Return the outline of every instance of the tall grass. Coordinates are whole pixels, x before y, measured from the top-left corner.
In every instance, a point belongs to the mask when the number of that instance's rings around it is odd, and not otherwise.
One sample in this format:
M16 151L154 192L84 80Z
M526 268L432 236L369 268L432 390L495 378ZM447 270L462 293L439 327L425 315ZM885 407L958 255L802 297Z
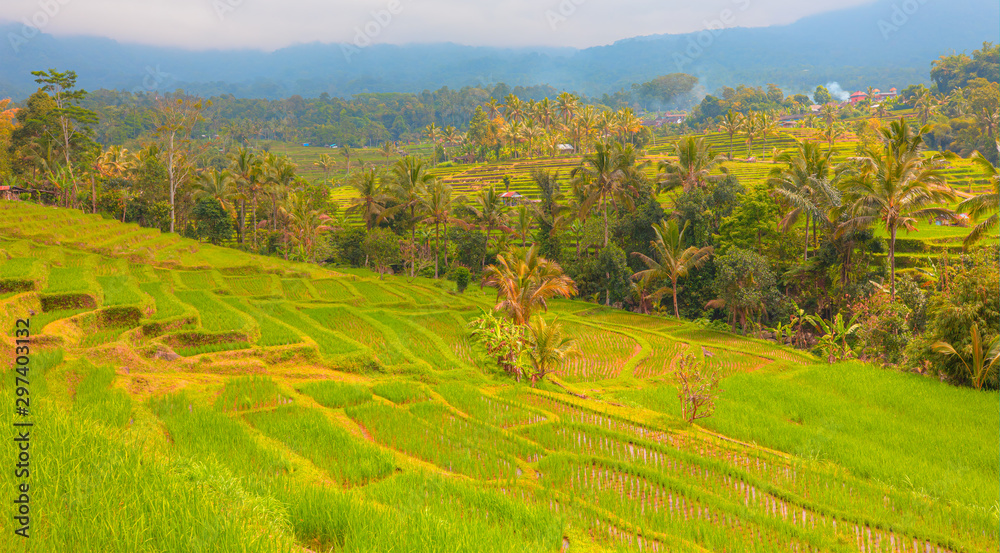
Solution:
M428 391L422 385L412 382L406 381L395 380L391 381L376 383L371 390L377 395L385 398L397 404L404 404L416 401L422 401L430 398Z
M290 401L289 397L281 391L276 383L268 376L251 375L242 377L231 378L227 380L222 390L216 398L214 405L216 409L224 411L231 410L235 411L273 407Z

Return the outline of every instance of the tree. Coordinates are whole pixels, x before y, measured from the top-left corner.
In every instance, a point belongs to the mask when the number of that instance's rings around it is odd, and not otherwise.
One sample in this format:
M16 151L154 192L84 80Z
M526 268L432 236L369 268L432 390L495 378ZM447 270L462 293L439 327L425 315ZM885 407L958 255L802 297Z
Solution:
M733 140L735 135L741 130L743 125L742 116L739 112L734 112L731 108L723 117L720 130L728 134L729 136L729 150L728 159L733 160Z
M318 161L314 162L314 165L320 168L324 174L324 182L328 182L330 178L330 174L335 166L335 162L331 156L325 153L320 155Z
M734 331L738 322L744 333L748 324L762 317L767 311L767 305L777 293L775 275L768 266L766 258L755 252L732 247L728 252L717 257L715 262L716 276L713 285L716 296L706 307L713 308L724 308L730 312L730 321Z
M823 105L827 104L833 101L833 98L830 92L824 86L820 85L814 90L813 99L816 104Z
M346 159L346 172L345 174L349 175L351 167L351 159L353 152L349 145L343 144L338 149L340 155Z
M980 240L989 233L995 233L998 226L998 208L1000 208L1000 179L997 167L990 162L987 158L977 151L973 153L971 160L978 165L986 176L993 189L992 191L969 198L960 203L957 208L958 212L967 213L976 220L992 212L986 219L976 225L963 241L964 247L968 248Z
M433 177L426 172L422 161L412 156L407 156L397 161L390 175L389 194L398 203L394 207L384 210L380 219L387 218L396 218L404 212L408 215L405 224L411 235L410 244L416 246L416 227L419 221L416 213L422 207L421 199L425 194L426 187L433 181ZM411 247L411 277L415 276L416 254L416 247Z
M951 211L945 208L929 207L946 203L953 198L953 193L944 186L944 180L932 163L926 161L920 152L923 142L922 135L927 133L926 126L917 133L912 132L904 118L880 130L881 138L880 144L865 149L864 155L857 160L857 173L847 178L845 186L849 200L850 220L842 225L843 230L866 228L878 222L883 225L889 237L890 295L895 300L895 250L897 234L900 228L910 231L915 230L914 224L919 217L927 216L950 215Z
M743 118L743 132L747 135L748 153L748 159L752 159L753 155L753 140L761 133L761 120L756 112L750 111Z
M678 157L677 161L661 161L659 164L660 190L670 190L680 185L685 193L696 187L705 188L708 182L715 179L710 176L711 171L721 163L722 157L707 145L704 138L695 139L692 135L683 138L673 146L673 152Z
M428 186L425 196L421 199L423 211L426 215L422 222L434 225L435 237L435 279L439 278L440 270L440 256L442 250L440 246L441 232L443 227L445 240L444 249L447 265L447 244L448 226L452 219L452 211L454 207L455 199L452 195L452 187L439 181L434 181Z
M231 200L233 193L233 176L226 170L219 171L214 169L208 169L199 174L198 180L195 185L194 197L196 201L206 198L214 199L225 212L229 213L233 212Z
M366 256L374 266L382 279L393 264L398 263L401 258L401 249L398 237L389 230L377 228L367 233L363 243L362 248Z
M706 361L699 362L693 354L687 354L682 357L674 374L674 378L681 406L681 415L688 423L692 423L696 420L709 417L714 413L715 407L714 402L717 395L718 385L721 377L718 371L708 369Z
M188 182L194 170L189 158L190 138L193 128L202 118L202 112L205 107L200 100L192 98L178 98L174 100L158 99L156 116L158 120L157 134L166 141L163 152L167 167L170 210L170 232L175 232L176 218L176 195L179 188Z
M473 198L473 203L468 207L474 216L480 227L484 229L486 234L486 247L483 251L483 256L481 260L481 267L485 268L485 258L493 228L508 230L507 225L506 207L500 194L492 184Z
M290 235L301 244L303 257L309 261L315 261L315 249L321 233L331 230L329 215L322 213L319 209L315 209L308 195L304 192L294 192L289 194L285 204L282 209L288 220L288 230Z
M97 114L91 110L81 107L80 103L86 98L87 92L81 89L76 89L77 74L73 71L58 72L55 68L48 71L33 71L32 75L36 77L35 82L41 85L40 90L50 94L55 103L55 108L47 114L54 119L63 152L64 160L73 189L70 205L75 205L77 194L77 187L73 167L73 152L92 148L94 144L92 140L90 126L98 122Z
M661 221L653 226L657 238L650 243L658 260L637 252L632 254L642 260L649 269L633 274L633 279L660 278L669 280L671 284L670 288L662 287L651 294L652 299L659 299L668 292L672 294L675 316L680 319L677 298L677 282L679 278L686 277L690 271L701 267L713 253L713 246L684 248L684 234L690 223L685 223L683 228L679 229L676 219Z
M382 143L380 148L380 152L386 159L386 165L388 165L389 161L392 156L397 155L398 150L396 145L394 142L386 141Z
M514 248L497 256L497 264L486 267L482 281L484 285L496 288L498 301L494 310L505 312L516 325L525 325L530 318L533 310L540 308L546 311L548 299L558 296L569 298L578 291L572 279L565 275L558 264L538 256L538 248L536 244L527 249Z
M194 217L197 222L197 234L200 239L208 239L212 244L217 244L228 239L232 236L232 224L229 215L215 198L205 197L196 203L193 213Z
M557 371L559 365L569 357L580 354L575 340L565 335L562 326L557 322L547 323L541 315L535 315L528 324L527 338L524 345L524 353L531 368L529 379L533 386L549 374Z
M794 150L784 152L778 156L778 160L786 166L773 169L770 173L769 183L774 186L774 191L777 196L785 200L790 208L778 226L786 231L792 229L802 215L805 215L805 243L803 251L803 262L807 261L809 244L810 218L818 219L824 211L840 206L840 193L829 180L831 169L831 151L822 153L818 144L810 141L798 142Z
M386 202L389 198L385 193L382 175L373 167L369 167L353 175L349 181L349 185L356 193L346 211L350 215L359 214L365 223L366 230L371 231L374 227L376 221L380 216L385 208Z
M596 204L601 206L604 225L604 247L608 246L608 219L607 202L616 200L625 204L631 210L633 206L632 198L635 194L634 182L638 177L638 170L636 166L636 152L633 145L607 142L598 142L594 153L585 157L581 165L573 169L571 176L582 182L589 192L581 208L588 211Z

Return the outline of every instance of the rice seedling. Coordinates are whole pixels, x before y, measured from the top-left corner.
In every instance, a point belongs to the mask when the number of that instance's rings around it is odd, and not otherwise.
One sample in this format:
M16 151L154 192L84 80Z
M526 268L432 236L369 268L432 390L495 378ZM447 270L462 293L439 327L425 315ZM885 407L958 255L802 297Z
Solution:
M256 322L260 330L261 335L256 344L263 347L283 346L302 342L301 336L290 327L265 314L258 308L250 305L239 298L221 298L226 304L252 317Z
M450 353L442 351L442 347L447 348L443 343L438 343L419 326L400 319L385 311L378 311L369 314L371 318L389 328L394 332L401 345L409 351L417 354L433 368L437 370L450 370L463 367Z
M127 275L115 275L113 276L100 276L96 277L98 283L101 287L104 299L103 304L106 306L129 305L135 305L141 303L141 297L137 289L129 283Z
M565 361L559 373L568 380L579 381L595 381L616 378L625 367L627 362L642 350L639 343L625 335L588 326L575 324L566 324L567 333L576 340L582 354Z
M189 290L210 290L216 288L218 284L213 277L210 271L176 271L175 273L183 287Z
M226 277L226 283L229 289L235 294L243 296L269 296L275 294L272 281L270 275L259 275L257 276L231 277Z
M359 485L387 476L394 468L394 462L389 454L336 426L322 412L294 405L285 405L274 410L249 413L244 416L248 422L264 434L282 442L292 450L313 462L319 468L326 471L334 480L349 485Z
M241 341L239 342L222 342L192 346L183 346L174 348L175 353L182 356L187 357L204 354L215 353L248 349L253 348L249 342Z
M379 443L436 465L449 471L480 479L513 479L518 474L515 463L499 454L495 448L478 449L464 438L445 432L402 409L379 403L369 403L347 408L347 415L356 421Z
M117 327L115 328L104 329L88 333L82 337L78 347L82 348L90 348L116 341L121 334L130 328L126 327Z
M83 313L90 311L89 309L62 309L38 313L30 317L32 335L44 332L45 326L52 322L59 320L64 319ZM13 333L13 324L12 331Z
M90 285L86 278L85 269L81 266L68 266L66 267L51 267L49 272L48 287L43 291L46 293L60 293L85 292L90 291Z
M545 416L519 406L515 403L484 395L476 388L461 382L440 384L436 389L445 399L451 405L468 415L485 423L504 428L527 424L532 424L546 420Z
M285 298L295 301L306 301L314 298L305 282L301 279L282 279L281 282L282 290Z
M221 332L246 330L251 324L250 318L233 309L208 292L202 291L178 291L174 294L182 301L197 309L202 329L214 332Z
M164 286L162 282L155 281L143 283L139 285L140 290L153 298L155 302L155 313L149 317L153 320L164 320L183 315L188 312L188 308L172 294L164 290Z
M352 282L352 285L357 291L366 303L374 305L381 304L395 304L408 301L408 298L393 292L374 281L364 280Z
M359 351L359 346L347 340L343 334L328 329L320 325L294 308L283 302L253 302L252 305L259 308L265 313L296 329L314 340L318 345L320 353L326 356L335 356L353 353Z
M311 281L311 284L320 295L317 299L334 302L343 301L351 301L357 297L342 283L337 279L321 279Z
M133 408L132 400L128 394L121 390L113 387L116 372L111 367L103 366L95 367L85 360L77 362L74 366L77 370L88 372L77 386L74 401L74 411L87 418L115 427L122 427L130 422Z
M0 257L3 261L0 265L0 279L18 279L28 277L32 275L36 265L37 259L32 257L15 257L11 259Z
M377 360L386 365L397 365L406 361L402 348L398 343L389 343L392 338L366 319L359 313L344 307L325 307L304 310L303 312L318 323L324 328L339 331L356 341L370 348Z
M225 411L237 411L255 409L268 409L292 401L287 395L281 392L277 384L268 376L252 375L227 379L214 404L215 409Z
M461 361L467 364L473 364L472 351L468 337L469 333L465 322L460 320L455 314L445 312L420 315L411 315L409 319L438 336L451 347L453 354Z
M494 427L457 416L443 405L436 402L422 402L409 407L409 411L442 431L455 436L459 436L468 441L478 448L495 448L507 455L511 455L522 459L528 462L536 462L540 459L542 452L534 443L514 439Z
M426 389L421 385L413 382L395 380L387 382L381 382L374 385L372 389L375 395L388 399L394 403L401 405L412 402L428 400L430 396Z
M298 390L303 393L310 396L323 406L330 408L342 408L363 403L372 399L372 390L366 386L330 380L321 380L301 385Z

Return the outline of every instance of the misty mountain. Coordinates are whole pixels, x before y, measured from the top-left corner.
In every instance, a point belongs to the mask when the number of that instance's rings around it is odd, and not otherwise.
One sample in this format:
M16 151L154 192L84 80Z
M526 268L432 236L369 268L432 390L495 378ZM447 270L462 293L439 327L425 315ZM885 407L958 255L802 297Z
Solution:
M834 80L847 89L899 86L919 82L929 84L930 62L942 54L973 49L1000 36L1000 4L995 0L973 0L946 3L923 0L879 0L866 5L808 17L788 25L759 28L739 27L739 8L715 22L716 29L696 33L639 37L593 48L491 48L449 44L373 45L362 49L350 44L301 44L268 53L253 50L201 51L123 44L109 39L89 37L56 37L42 33L28 39L23 24L0 24L0 97L24 98L36 88L29 71L53 67L76 70L82 87L89 89L170 90L181 88L202 95L231 94L243 97L283 98L296 94L311 98L325 92L336 97L363 92L418 92L443 86L492 85L501 81L511 86L544 84L590 95L612 92L663 74L683 71L698 76L706 90L740 84L761 85L774 82L789 92L805 91Z

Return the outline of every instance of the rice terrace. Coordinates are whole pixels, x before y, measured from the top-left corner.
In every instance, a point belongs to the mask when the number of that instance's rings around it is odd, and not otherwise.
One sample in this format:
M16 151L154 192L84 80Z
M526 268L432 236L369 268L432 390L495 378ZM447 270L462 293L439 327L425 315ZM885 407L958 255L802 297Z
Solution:
M987 553L1000 550L1000 295L998 236L1000 70L995 1L948 7L916 2L900 23L889 0L872 0L838 8L788 7L788 18L745 2L720 2L719 28L692 19L685 34L657 35L621 14L606 18L597 3L538 9L544 32L469 2L452 10L392 2L358 20L357 37L316 34L298 18L232 2L211 7L213 33L163 30L167 6L125 34L97 29L62 2L39 40L11 17L30 19L37 6L0 7L13 52L0 51L0 501L0 552L517 552ZM167 59L135 89L120 73L142 55ZM687 17L679 1L670 8L628 7L651 21ZM467 18L476 41L437 20ZM326 6L312 13L315 20L337 20ZM708 35L696 57L684 46ZM102 16L124 29L122 11ZM854 38L841 45L816 30Z

